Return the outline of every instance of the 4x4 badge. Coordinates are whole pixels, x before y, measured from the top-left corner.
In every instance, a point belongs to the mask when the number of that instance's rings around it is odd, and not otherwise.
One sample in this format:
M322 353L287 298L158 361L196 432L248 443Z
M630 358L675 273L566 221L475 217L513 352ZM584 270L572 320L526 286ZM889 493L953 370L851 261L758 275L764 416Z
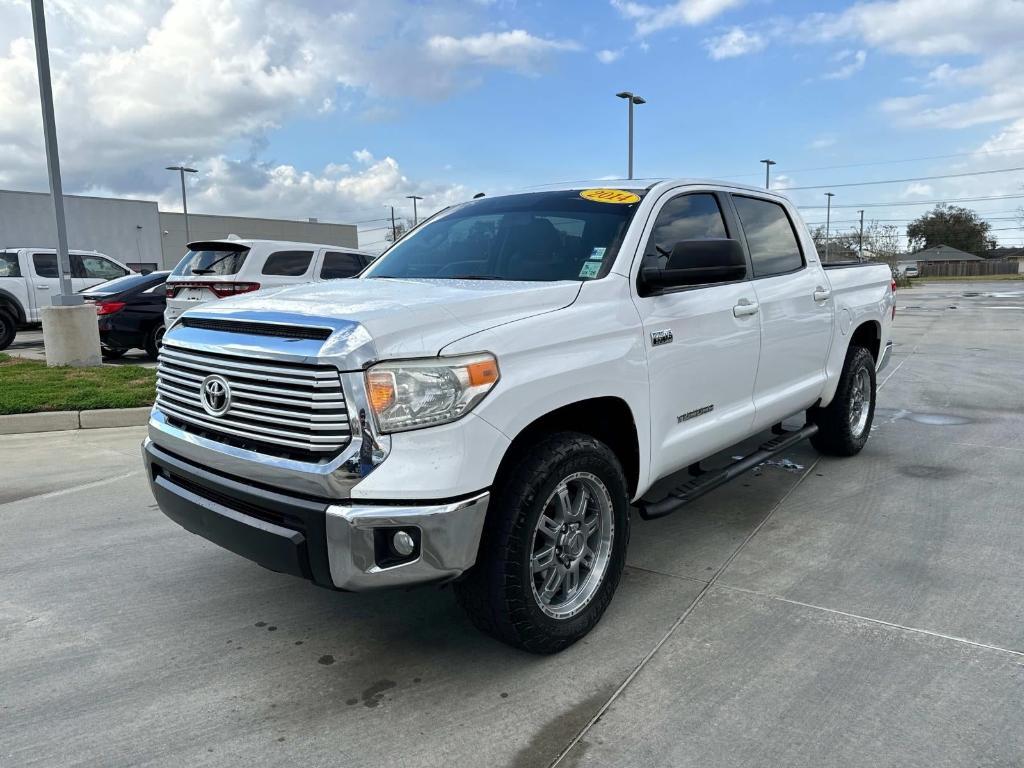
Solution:
M673 342L674 337L671 330L658 330L650 332L651 338L652 346L656 346Z

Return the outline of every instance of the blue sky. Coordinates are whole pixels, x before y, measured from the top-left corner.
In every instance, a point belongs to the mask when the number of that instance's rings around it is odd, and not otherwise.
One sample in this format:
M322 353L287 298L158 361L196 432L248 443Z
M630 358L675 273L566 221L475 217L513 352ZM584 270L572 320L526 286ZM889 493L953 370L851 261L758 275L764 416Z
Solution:
M350 0L225 0L215 5L191 0L111 0L100 13L89 0L50 0L48 8L62 155L68 191L157 198L170 210L178 204L173 182L161 168L185 160L203 171L192 183L193 210L357 222L379 218L388 204L407 205L405 194L424 194L426 211L482 191L494 193L546 182L625 174L626 105L614 93L629 88L649 100L635 112L637 176L702 176L762 183L761 157L773 157L776 182L804 206L820 203L824 190L798 188L1024 167L1024 4L1015 0L895 0L819 3L760 0L518 0ZM0 186L35 189L45 186L27 0L0 1ZM835 189L837 206L1024 193L1024 172ZM967 203L990 216L1002 242L1021 243L1020 198ZM902 223L929 206L869 207L868 216ZM370 220L364 242L380 239ZM856 214L837 207L840 223Z

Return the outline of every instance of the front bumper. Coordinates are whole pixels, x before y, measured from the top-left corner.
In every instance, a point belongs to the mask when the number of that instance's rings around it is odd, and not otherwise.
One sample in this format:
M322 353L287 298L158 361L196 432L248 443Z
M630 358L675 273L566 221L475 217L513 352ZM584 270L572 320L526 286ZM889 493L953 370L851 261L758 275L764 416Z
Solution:
M433 503L365 502L342 504L312 497L287 495L210 471L163 450L148 439L143 443L143 455L151 488L162 511L182 527L271 570L303 577L325 587L356 591L443 581L455 578L474 564L490 495L485 491L465 498ZM405 559L396 560L394 553L387 549L390 533L399 529L411 532L418 548Z

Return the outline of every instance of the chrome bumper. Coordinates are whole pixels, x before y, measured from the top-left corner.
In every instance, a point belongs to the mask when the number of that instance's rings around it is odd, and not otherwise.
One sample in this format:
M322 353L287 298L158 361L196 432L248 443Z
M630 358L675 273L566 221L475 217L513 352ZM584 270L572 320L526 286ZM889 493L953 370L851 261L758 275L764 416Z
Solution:
M321 586L354 591L445 581L457 577L475 563L489 498L487 491L456 501L415 503L359 502L336 504L259 487L241 478L226 476L167 451L147 438L142 447L151 489L163 513L185 529L270 569L308 579ZM388 548L393 536L400 528L412 533L417 548L403 560Z
M363 591L377 588L396 587L455 578L475 563L490 494L483 492L473 497L450 503L430 505L360 505L328 507L326 511L326 532L331 576L337 588L353 591ZM419 553L415 559L387 567L378 566L379 546L378 531L392 531L397 529L415 529L419 534Z
M885 346L876 365L876 373L882 371L887 366L890 361L893 347L893 341L888 341Z

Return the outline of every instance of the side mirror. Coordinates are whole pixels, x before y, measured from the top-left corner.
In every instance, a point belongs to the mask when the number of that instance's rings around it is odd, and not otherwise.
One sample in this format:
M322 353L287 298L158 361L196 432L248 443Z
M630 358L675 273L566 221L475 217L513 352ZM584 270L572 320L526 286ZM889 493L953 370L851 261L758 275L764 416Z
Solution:
M735 239L701 239L680 241L674 246L665 268L645 267L641 268L641 279L645 285L655 289L660 288L696 285L739 280L746 276L746 260L741 244Z

